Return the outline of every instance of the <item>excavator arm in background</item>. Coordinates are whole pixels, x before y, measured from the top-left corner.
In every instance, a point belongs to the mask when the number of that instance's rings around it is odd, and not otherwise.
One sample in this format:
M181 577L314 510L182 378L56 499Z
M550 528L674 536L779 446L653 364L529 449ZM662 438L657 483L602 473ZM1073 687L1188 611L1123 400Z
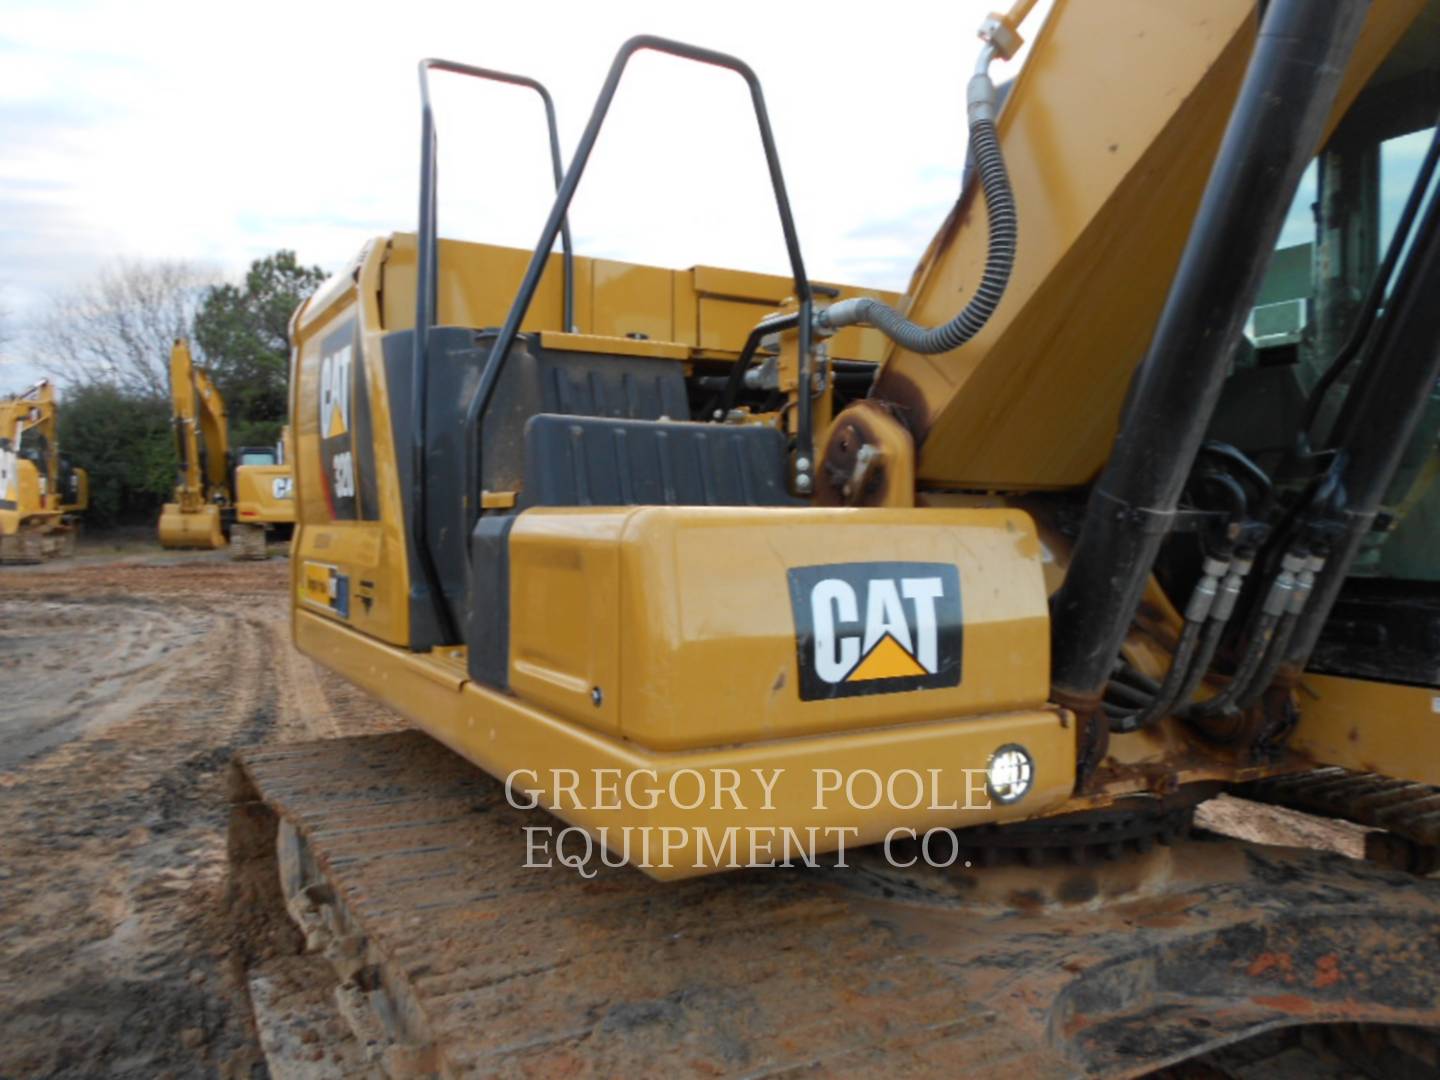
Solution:
M88 505L88 478L83 469L72 468L61 456L58 435L58 413L53 384L44 379L29 390L11 398L0 399L0 562L31 562L72 552L77 528L76 515Z
M194 363L187 340L179 339L172 346L169 367L174 432L178 466L173 501L164 505L158 527L160 543L166 548L224 548L233 508L233 496L229 479L230 461L225 403L207 374Z

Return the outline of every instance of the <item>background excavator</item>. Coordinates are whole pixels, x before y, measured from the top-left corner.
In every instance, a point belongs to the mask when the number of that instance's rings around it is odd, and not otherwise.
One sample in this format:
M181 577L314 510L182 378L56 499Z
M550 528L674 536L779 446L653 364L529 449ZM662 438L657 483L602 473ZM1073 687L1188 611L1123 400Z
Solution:
M988 66L1016 54L1029 1L986 20L968 95L971 159L959 199L899 300L808 279L758 78L734 57L658 38L633 38L618 54L568 168L562 170L549 95L534 80L442 61L423 62L419 228L375 241L295 314L290 415L296 446L292 624L296 646L406 717L418 731L254 751L236 763L232 833L237 903L280 901L338 976L342 1010L389 1073L991 1073L1130 1076L1188 1061L1202 1075L1250 1075L1285 1033L1346 1057L1333 1075L1434 1075L1440 1010L1440 813L1440 548L1434 529L1440 406L1440 202L1434 186L1440 101L1440 6L1432 2L1056 0L1016 80L997 95ZM566 215L629 59L642 49L728 69L748 84L792 272L788 279L705 268L676 272L572 255ZM427 85L437 70L539 91L550 119L557 198L532 253L437 238L436 131ZM1187 835L1196 806L1224 791L1358 824L1371 861ZM1309 176L1316 182L1310 244L1276 244ZM1378 183L1409 191L1397 215L1382 220ZM1405 166L1391 140L1414 135L1422 152ZM696 799L694 784L724 776L730 786Z
M158 527L159 540L165 548L216 549L230 544L232 558L242 560L267 558L267 532L286 530L294 521L291 470L287 462L288 427L277 447L243 447L231 453L224 400L206 372L194 363L187 341L176 340L170 356L170 381L178 467L174 501L164 505Z
M88 506L88 474L62 454L58 441L57 405L52 384L44 379L22 394L0 399L0 563L32 563L73 553L79 526L79 516Z

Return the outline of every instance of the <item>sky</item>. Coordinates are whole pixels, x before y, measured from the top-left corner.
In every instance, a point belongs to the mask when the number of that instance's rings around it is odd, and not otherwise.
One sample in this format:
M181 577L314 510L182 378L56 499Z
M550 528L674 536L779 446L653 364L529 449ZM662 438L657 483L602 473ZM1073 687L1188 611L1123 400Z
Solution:
M763 82L809 274L816 278L900 289L956 196L965 147L964 90L977 51L975 28L999 0L909 0L886 8L733 0L723 6L647 0L403 3L248 0L243 4L133 0L0 0L0 306L10 341L0 346L0 392L20 389L45 367L25 332L53 299L118 259L182 258L237 277L251 260L285 247L327 270L339 269L373 236L415 228L419 115L416 60L435 56L532 75L549 85L557 104L563 153L567 162L618 45L635 33L657 33L732 53L749 62ZM643 52L632 61L571 212L577 251L677 268L705 264L784 273L787 263L746 88L733 74ZM552 188L540 100L528 91L436 75L434 90L440 145L440 226L443 235L532 248L550 204ZM1313 179L1290 213L1282 244L1307 238ZM1386 207L1402 199L1409 180L1386 166ZM1424 139L1391 156L1414 170ZM1023 28L1033 37L1050 5L1042 1ZM993 73L1010 78L1023 54Z
M616 50L631 34L656 33L730 52L749 62L762 79L809 272L814 277L900 289L956 195L965 148L964 90L978 47L974 31L996 0L913 1L887 16L872 7L733 1L722 6L625 0L595 2L340 4L254 0L243 4L0 0L0 304L14 340L0 350L0 390L26 381L37 361L24 332L53 297L118 258L185 258L237 275L251 260L284 247L329 270L340 268L372 236L415 228L419 109L416 60L429 55L527 74L547 84L557 102L563 155L568 160ZM579 252L682 268L699 263L785 273L787 263L747 91L731 73L644 53L633 59L570 215ZM525 91L438 75L434 91L440 143L442 234L530 248L537 241L552 192L540 99Z

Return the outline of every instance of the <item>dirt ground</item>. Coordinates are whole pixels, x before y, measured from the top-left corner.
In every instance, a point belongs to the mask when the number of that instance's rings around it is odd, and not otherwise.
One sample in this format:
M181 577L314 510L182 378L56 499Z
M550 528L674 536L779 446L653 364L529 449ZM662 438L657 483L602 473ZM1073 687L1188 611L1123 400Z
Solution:
M66 563L0 570L0 985L0 1080L29 1076L265 1076L223 903L225 886L226 762L238 748L395 729L395 717L295 652L288 641L286 560L233 564L221 554L159 554L152 548L91 544ZM1353 851L1358 841L1350 828L1229 800L1202 807L1207 827L1260 840L1301 842Z
M227 760L241 747L392 729L399 724L389 713L290 649L285 559L243 565L216 554L139 555L92 549L63 564L0 570L0 981L0 1077L265 1075L243 992L232 963L224 912Z

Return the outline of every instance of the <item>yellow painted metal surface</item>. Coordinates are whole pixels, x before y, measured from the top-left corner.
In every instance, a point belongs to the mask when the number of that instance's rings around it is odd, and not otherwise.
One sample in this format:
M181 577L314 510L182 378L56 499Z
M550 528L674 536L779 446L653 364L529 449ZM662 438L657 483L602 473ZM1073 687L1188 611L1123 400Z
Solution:
M251 465L238 467L235 474L236 504L236 518L239 522L257 524L280 524L293 522L295 517L293 505L291 468L283 465Z
M371 243L343 287L324 290L302 308L292 323L291 436L293 443L293 497L297 526L290 566L297 598L304 595L303 571L306 560L331 565L349 577L355 596L349 615L350 626L396 645L409 642L409 569L406 552L405 524L382 353L382 305L394 299L383 286L386 260L393 255L385 243ZM356 435L360 406L353 391L347 400L351 411L348 431L331 437L332 454L329 471L322 450L322 410L328 402L322 395L322 372L335 370L341 358L348 362L353 379L365 382L372 445L362 449ZM333 498L339 454L349 453L349 478L355 486L356 503L350 515L337 516ZM413 241L410 237L410 261L413 270ZM413 305L405 319L413 320Z
M1049 627L1038 545L1029 516L1015 510L889 510L641 507L610 510L539 508L521 514L511 532L511 688L516 695L565 719L657 749L690 748L943 719L1042 706L1049 695ZM791 568L851 563L911 565L946 564L957 568L964 624L960 679L955 686L813 700L800 698L796 624L788 575ZM858 624L867 617L863 592L851 617ZM861 678L868 655L848 678Z
M1440 691L1432 687L1409 686L1310 673L1302 678L1297 697L1302 716L1289 745L1321 764L1337 766L1440 786Z
M1047 707L694 751L656 752L577 724L457 676L449 664L389 646L299 608L294 617L295 641L302 651L390 705L417 726L499 779L514 776L517 792L535 791L538 802L569 823L617 837L624 830L675 830L669 866L649 866L645 872L660 879L684 878L726 868L726 829L795 830L821 852L881 841L890 829L965 826L1041 815L1065 804L1073 784L1074 730L1069 713ZM1012 742L1025 746L1035 761L1034 787L1016 804L993 803L984 792L983 771L996 749ZM715 778L717 769L735 773L735 798L709 799L691 809L696 774ZM553 779L568 779L565 770L606 785L631 786L634 800L584 790L556 795ZM897 812L884 793L870 806L874 776L883 784L894 778L906 804L914 793L914 773L923 785L919 804ZM851 797L830 789L835 777L855 779Z
M187 509L176 503L166 503L158 523L158 536L162 547L178 549L190 548L214 550L224 547L227 542L223 533L219 506L205 504Z
M984 488L1039 489L1081 485L1094 477L1109 452L1128 380L1144 351L1162 306L1253 43L1256 5L1250 0L1214 0L1189 5L1152 0L1107 0L1103 3L1057 2L1042 29L996 123L1019 209L1020 239L1011 283L994 317L974 340L955 352L929 358L894 349L875 392L910 409L920 443L920 483ZM988 238L983 200L975 190L954 210L916 271L907 298L910 318L930 326L953 318L979 282ZM1423 5L1423 0L1371 4L1369 18L1338 98L1332 126Z
M7 550L19 551L41 535L71 532L73 523L68 516L83 511L88 505L88 475L82 468L71 471L76 484L75 501L68 504L61 480L61 449L58 437L58 409L54 387L48 380L42 380L21 394L0 398L0 537L7 538ZM15 541L22 536L30 538L22 544Z
M235 469L236 520L241 523L268 525L294 523L295 517L293 466L293 449L290 427L285 425L279 444L278 462L274 465L242 465Z
M588 329L595 335L623 338L632 335L641 335L657 341L675 341L675 327L672 308L672 272L661 268L622 263L611 260L594 260L591 265L592 311Z
M551 331L542 331L539 337L543 348L585 353L679 360L687 360L690 356L690 348L671 340L641 340L596 334L567 334Z
M187 341L179 338L172 347L169 363L170 387L179 471L172 502L165 504L156 530L162 547L218 549L226 544L220 525L220 509L232 507L234 495L227 472L229 465L228 421L224 400L206 373L195 364Z
M671 343L711 353L738 353L754 324L777 309L794 290L789 278L708 267L674 270L580 256L575 257L575 330L599 340L643 334L656 344ZM530 256L525 250L442 239L439 244L440 286L437 302L437 324L478 328L499 326L505 320ZM368 266L377 256L384 283L374 310L373 329L396 330L414 325L416 245L414 235L399 233L371 243L361 261ZM564 333L561 261L557 254L549 260L522 329L528 332ZM830 340L831 352L836 358L879 362L885 348L883 336L868 328L848 328ZM299 325L302 331L315 310L349 293L344 277L317 294L316 306L301 311ZM835 285L841 297L871 296L893 303L899 296L880 290Z

